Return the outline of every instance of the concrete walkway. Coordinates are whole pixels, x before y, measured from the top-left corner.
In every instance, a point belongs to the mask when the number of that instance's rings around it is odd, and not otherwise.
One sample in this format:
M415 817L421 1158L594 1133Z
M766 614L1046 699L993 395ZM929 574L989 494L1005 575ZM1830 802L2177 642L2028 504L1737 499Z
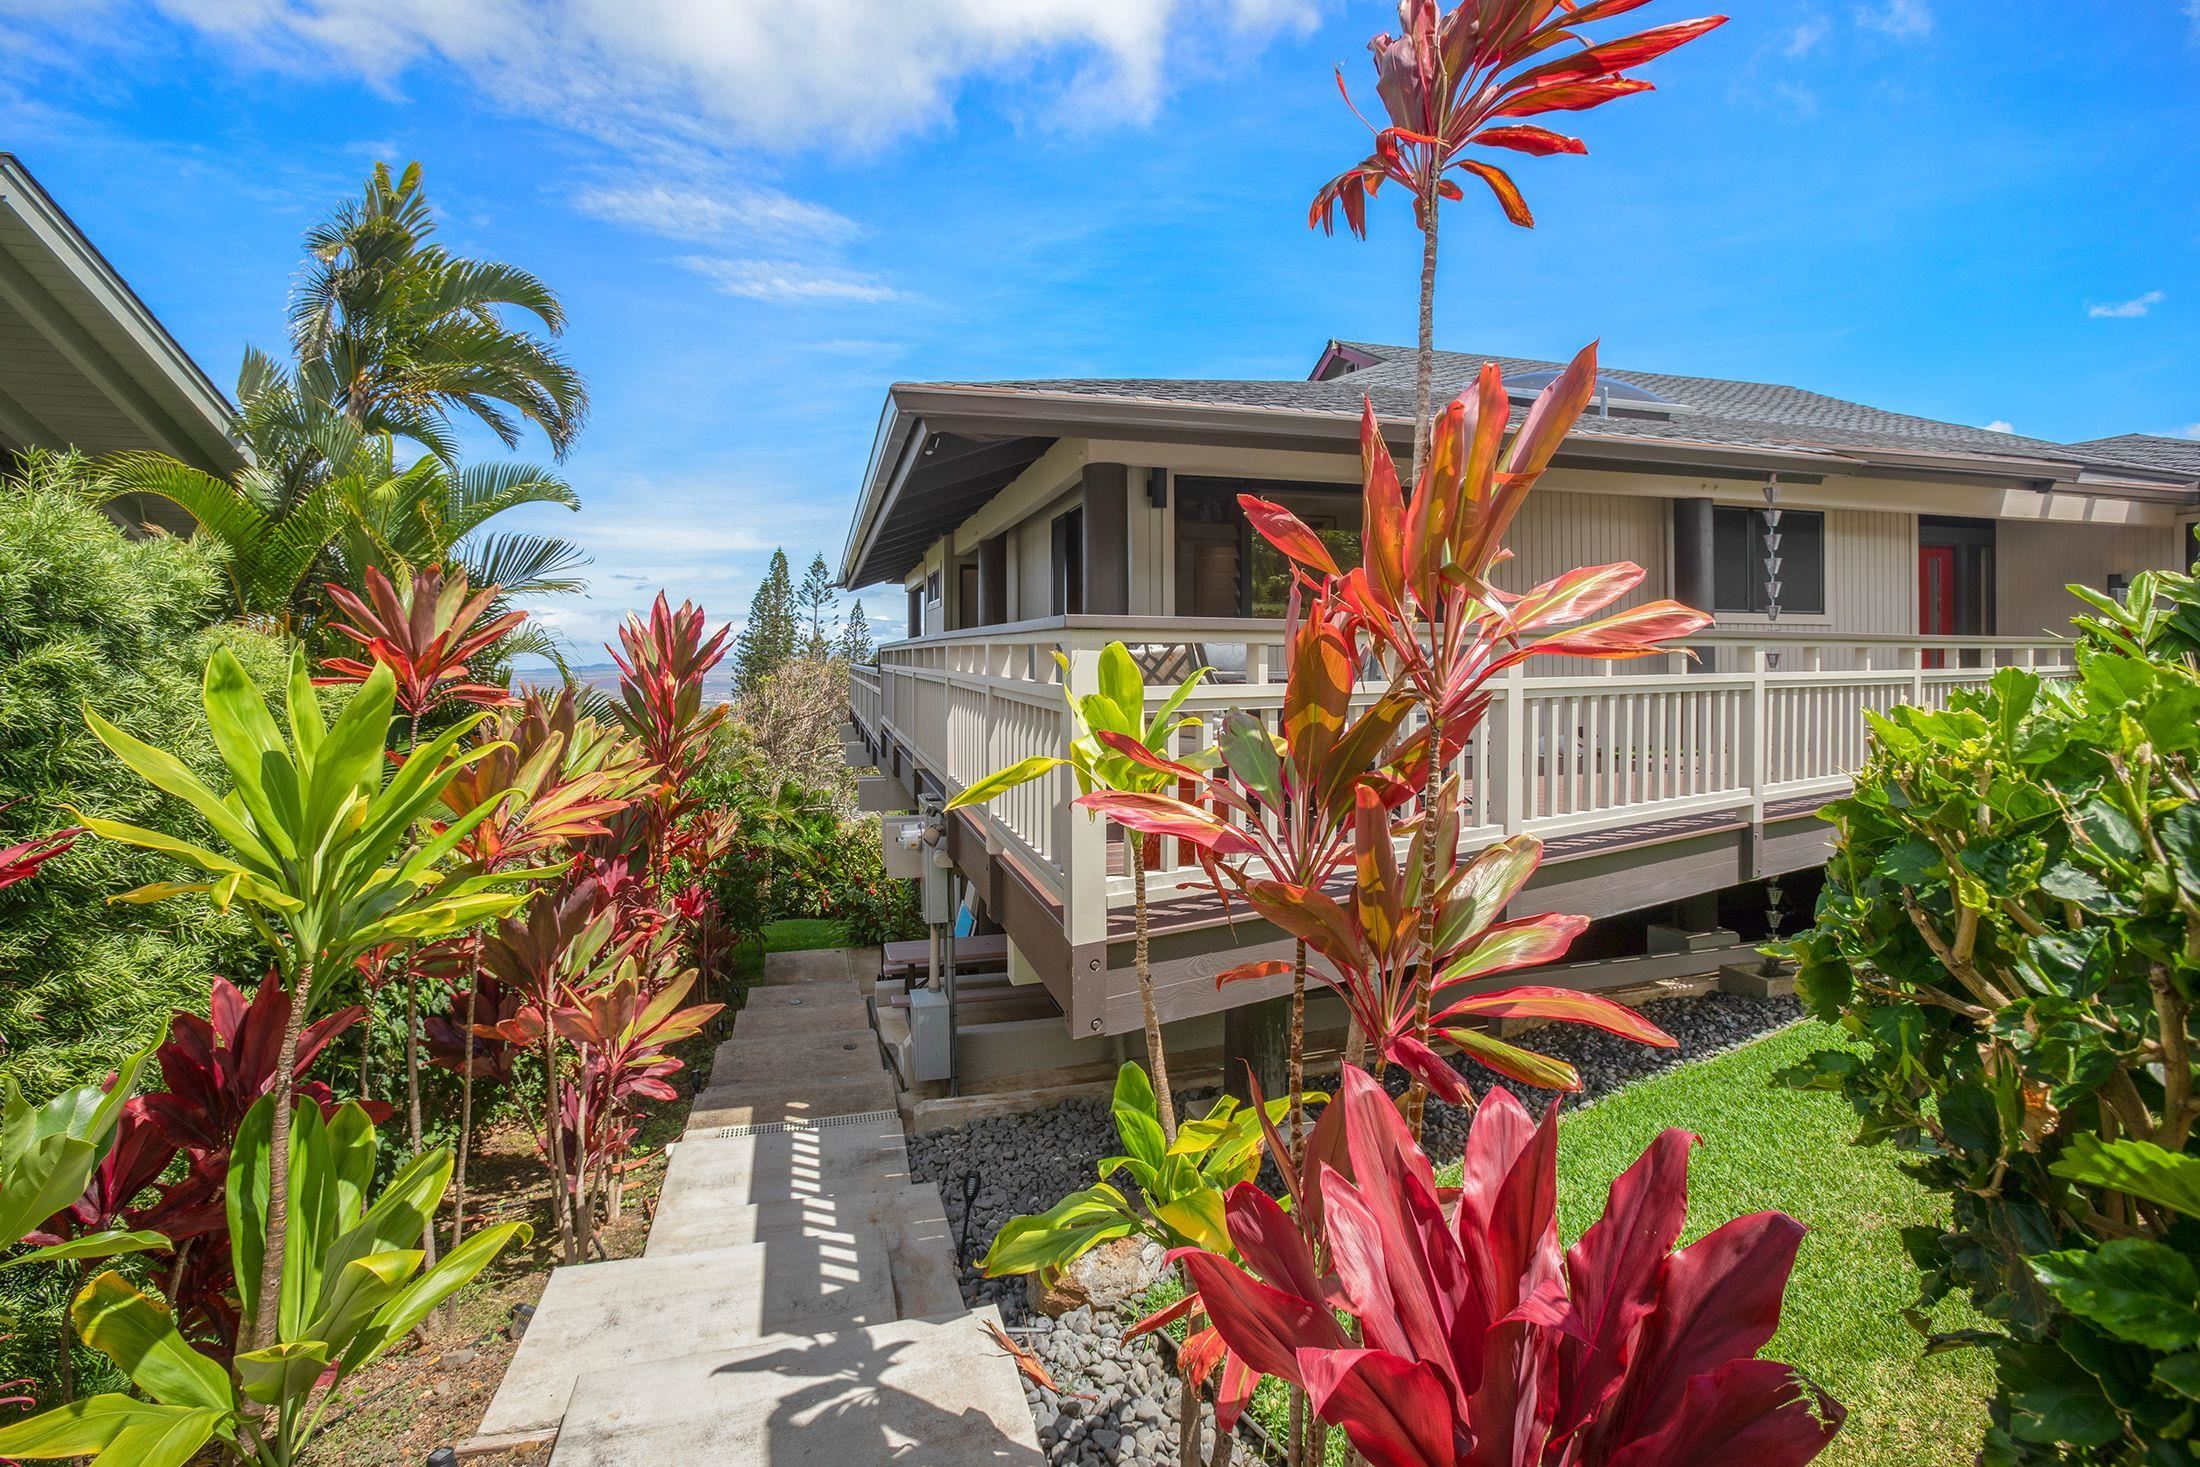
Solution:
M936 1187L912 1182L892 1078L882 1064L853 951L770 954L673 1152L643 1257L558 1269L467 1454L555 1440L552 1467L631 1467L669 1462L774 1467L910 1463L1036 1467L1043 1459L1015 1367L983 1328L995 1313L964 1308L951 1236Z

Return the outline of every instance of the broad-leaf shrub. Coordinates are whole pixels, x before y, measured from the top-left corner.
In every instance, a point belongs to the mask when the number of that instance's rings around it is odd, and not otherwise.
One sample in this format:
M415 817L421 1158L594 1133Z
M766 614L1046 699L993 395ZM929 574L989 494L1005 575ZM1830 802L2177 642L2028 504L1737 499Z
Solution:
M1860 1141L1899 1147L1913 1173L1951 1199L1950 1227L1912 1229L1904 1238L1920 1270L1922 1312L1951 1291L1968 1294L1992 1325L1954 1341L1991 1348L1999 1371L1986 1456L1994 1462L2191 1462L2200 1389L2200 1234L2190 1193L2162 1191L2164 1178L2190 1178L2200 1082L2193 1060L2192 1009L2200 981L2200 675L2183 655L2130 656L2091 636L2069 680L2008 668L1938 712L1904 708L1873 721L1873 747L1852 794L1826 811L1840 831L1813 929L1791 944L1805 1000L1855 1041L1790 1072L1792 1082L1845 1093L1862 1119Z
M374 1172L376 1132L364 1109L348 1102L325 1122L317 1106L303 1106L290 1130L289 1168L294 1197L279 1299L271 1301L275 1343L238 1354L230 1366L190 1346L167 1308L111 1270L94 1277L76 1297L70 1316L80 1336L121 1368L146 1399L103 1393L0 1429L0 1454L36 1461L89 1456L134 1467L184 1467L211 1441L221 1441L246 1462L289 1467L317 1433L343 1382L399 1342L439 1304L479 1274L509 1242L529 1236L522 1222L485 1228L424 1274L416 1244L448 1181L452 1158L444 1149L427 1153L403 1169L371 1202L366 1192ZM256 1309L263 1251L268 1247L271 1097L255 1105L238 1137L226 1187L233 1269L247 1317Z
M1773 1211L1736 1218L1676 1252L1686 1213L1687 1132L1669 1129L1614 1183L1604 1216L1567 1250L1556 1228L1556 1106L1538 1126L1503 1089L1489 1091L1469 1133L1458 1197L1447 1199L1389 1095L1361 1070L1345 1069L1341 1097L1318 1126L1292 1212L1249 1183L1230 1190L1225 1213L1230 1240L1245 1266L1196 1248L1178 1254L1198 1295L1165 1313L1204 1309L1222 1343L1247 1371L1280 1376L1305 1390L1315 1416L1338 1427L1374 1467L1704 1467L1715 1462L1790 1467L1813 1459L1839 1427L1843 1410L1781 1363L1756 1357L1777 1329L1783 1293L1803 1228Z
M1048 1278L1102 1243L1138 1234L1169 1248L1193 1246L1229 1251L1231 1242L1223 1225L1224 1197L1230 1188L1253 1180L1260 1168L1263 1138L1262 1112L1223 1094L1204 1115L1184 1122L1173 1144L1164 1137L1153 1083L1140 1066L1130 1062L1120 1068L1111 1108L1123 1153L1100 1160L1096 1184L1067 1196L1044 1213L1011 1219L996 1235L980 1266L989 1277L1036 1273ZM1279 1124L1288 1109L1287 1099L1264 1103L1267 1123ZM1315 1104L1327 1098L1317 1092L1306 1097ZM1120 1176L1132 1191L1115 1183Z

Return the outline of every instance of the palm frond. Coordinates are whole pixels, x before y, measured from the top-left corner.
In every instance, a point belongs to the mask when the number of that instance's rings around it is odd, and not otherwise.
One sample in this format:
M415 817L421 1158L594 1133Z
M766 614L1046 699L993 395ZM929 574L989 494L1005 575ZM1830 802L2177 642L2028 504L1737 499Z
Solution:
M498 585L509 595L573 594L586 589L586 579L570 573L590 563L590 559L580 547L559 537L519 533L490 535L460 548L459 558L475 585Z

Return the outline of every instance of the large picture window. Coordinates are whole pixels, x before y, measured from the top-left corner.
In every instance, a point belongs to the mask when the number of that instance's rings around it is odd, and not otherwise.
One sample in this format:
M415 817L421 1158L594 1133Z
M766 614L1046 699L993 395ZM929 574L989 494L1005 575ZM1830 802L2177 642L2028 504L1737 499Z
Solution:
M1714 565L1714 612L1724 614L1766 614L1772 609L1765 566L1765 514L1758 509L1720 506L1713 509ZM1779 610L1782 615L1822 616L1826 609L1825 574L1825 515L1819 511L1783 510L1779 522L1781 568Z

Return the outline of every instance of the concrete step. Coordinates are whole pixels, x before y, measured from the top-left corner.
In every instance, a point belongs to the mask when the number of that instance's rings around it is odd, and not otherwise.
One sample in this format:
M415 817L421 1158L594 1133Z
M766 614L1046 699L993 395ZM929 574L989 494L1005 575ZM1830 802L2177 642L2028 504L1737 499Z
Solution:
M869 1073L823 1078L799 1086L781 1078L766 1077L713 1086L696 1097L688 1119L688 1135L730 1127L822 1121L829 1118L889 1112L896 1108L897 1096L891 1076L881 1067L874 1052Z
M876 1234L886 1247L894 1290L896 1318L943 1317L963 1311L954 1253L955 1241L935 1186L892 1184L807 1200L728 1206L695 1190L663 1199L656 1213L644 1255L648 1259L698 1253L749 1243L797 1237L851 1246L862 1233Z
M759 984L766 987L792 983L839 981L847 984L851 992L858 991L861 978L862 949L817 949L797 952L779 952L767 954Z
M690 1194L706 1206L731 1207L754 1203L812 1199L864 1189L905 1184L911 1180L905 1142L897 1113L814 1127L776 1127L749 1134L723 1136L710 1127L692 1131L673 1148L659 1203L659 1215Z
M809 1338L767 1341L736 1350L708 1350L641 1367L583 1377L572 1396L551 1462L553 1467L649 1467L675 1463L757 1467L864 1467L891 1462L923 1463L927 1467L1036 1467L1044 1461L1015 1367L982 1327L997 1315L990 1309L944 1321L898 1321Z
M836 983L829 992L813 992L808 984L756 989L734 1019L734 1034L768 1032L778 1035L845 1032L852 1036L870 1031L868 1003Z
M767 1337L846 1328L849 1324L884 1323L896 1318L893 1285L886 1243L877 1232L854 1228L842 1237L814 1238L795 1233L704 1252L557 1268L482 1423L478 1436L503 1441L546 1439L557 1427L576 1382L625 1367L704 1350L730 1352Z

